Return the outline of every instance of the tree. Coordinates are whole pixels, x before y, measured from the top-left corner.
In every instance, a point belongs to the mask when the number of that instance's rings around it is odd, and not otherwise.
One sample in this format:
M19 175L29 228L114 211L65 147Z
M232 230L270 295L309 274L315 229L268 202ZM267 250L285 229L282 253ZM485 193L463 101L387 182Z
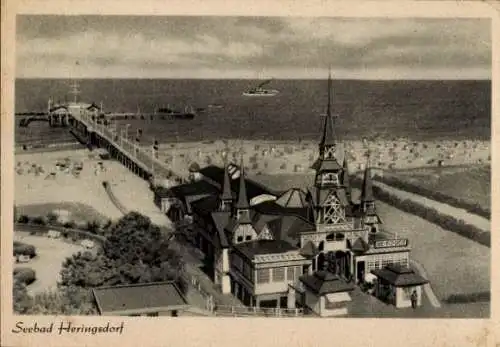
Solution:
M99 222L95 220L87 222L86 228L90 233L97 234L100 228Z
M33 299L29 296L27 292L26 285L19 281L14 278L13 287L13 311L18 314L26 314L29 310L31 308Z
M179 252L173 248L164 231L151 223L150 219L136 212L130 212L119 220L109 230L107 238L98 254L87 252L79 252L66 260L61 271L60 287L74 286L82 288L91 288L96 286L154 282L158 281L175 280L181 289L186 287L183 280L184 262Z

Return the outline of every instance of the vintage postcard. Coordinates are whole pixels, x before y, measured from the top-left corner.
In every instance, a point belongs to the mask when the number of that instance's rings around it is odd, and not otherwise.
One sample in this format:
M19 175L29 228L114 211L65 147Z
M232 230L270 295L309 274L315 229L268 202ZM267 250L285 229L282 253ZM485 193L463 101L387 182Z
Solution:
M2 70L2 317L2 338L6 345L178 344L249 344L317 345L335 340L342 345L387 345L383 336L397 337L407 345L495 345L494 281L492 219L494 214L493 143L495 101L494 80L498 75L496 6L485 3L408 2L403 6L388 3L325 3L280 6L256 2L254 8L214 2L166 5L159 2L92 4L52 1L45 3L5 3L2 22Z

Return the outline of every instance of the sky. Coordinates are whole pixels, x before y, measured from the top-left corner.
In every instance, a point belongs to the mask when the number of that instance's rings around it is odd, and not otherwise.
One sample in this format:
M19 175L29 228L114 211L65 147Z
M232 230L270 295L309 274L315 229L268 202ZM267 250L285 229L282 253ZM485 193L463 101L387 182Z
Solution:
M16 18L16 78L247 78L251 79L272 78L325 78L329 67L337 79L491 79L491 24L489 19L420 19L293 17L125 16L69 16L23 15Z

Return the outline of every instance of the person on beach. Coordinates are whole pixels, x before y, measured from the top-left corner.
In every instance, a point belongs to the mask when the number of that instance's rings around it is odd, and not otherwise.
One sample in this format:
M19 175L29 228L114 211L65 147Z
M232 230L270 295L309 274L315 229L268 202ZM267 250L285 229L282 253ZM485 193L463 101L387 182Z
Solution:
M411 305L414 310L417 306L417 294L416 290L413 290L413 291L410 298L411 300Z

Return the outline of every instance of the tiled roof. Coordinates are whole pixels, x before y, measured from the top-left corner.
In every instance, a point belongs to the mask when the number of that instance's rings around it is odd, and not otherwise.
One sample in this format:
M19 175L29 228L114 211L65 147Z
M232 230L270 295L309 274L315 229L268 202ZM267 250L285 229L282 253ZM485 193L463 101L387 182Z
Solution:
M301 248L300 253L301 254L306 257L312 257L316 256L319 252L318 248L316 247L312 241L309 241Z
M214 195L210 195L205 197L204 197L195 201L191 203L191 206L192 210L205 215L214 211L216 211L219 205L219 200L218 196Z
M337 276L330 272L326 271L318 271L311 275L305 275L300 277L300 281L311 291L317 295L322 295L332 293L351 291L354 289L354 285L351 283L349 283Z
M297 208L286 208L277 204L275 201L265 201L265 202L253 206L254 210L261 214L272 215L282 216L283 215L296 215L304 217L307 217L307 207Z
M165 187L159 186L160 187L156 187L154 190L155 195L159 196L161 198L167 198L171 196L170 189Z
M369 166L366 167L364 174L364 179L363 179L361 195L360 199L362 202L365 201L372 202L370 201L375 201L374 195L373 194L373 190L371 174L371 170Z
M283 240L288 242L292 244L296 244L298 242L300 233L314 230L315 228L314 224L298 216L285 215L273 220L268 223L270 230L273 234L275 239Z
M218 194L219 190L214 186L206 181L202 180L198 180L200 181L196 181L176 186L169 189L174 194L179 197L183 197L184 198L190 195L211 194Z
M225 227L228 223L230 218L230 213L228 212L212 212L211 216L215 225L216 233L217 238L219 243L222 248L226 248L229 247L229 243L225 232Z
M292 188L287 191L277 198L276 203L277 204L283 207L294 208L302 208L307 207L307 198L305 192L298 188Z
M257 196L262 194L277 195L274 191L250 179L246 178L246 187L247 195L248 199L252 199ZM211 165L203 168L199 171L202 175L208 178L222 186L224 179L224 169L216 166ZM239 191L239 179L232 179L231 182L231 191L238 193Z
M97 303L98 309L102 315L111 314L126 314L135 311L157 310L157 311L182 308L189 306L183 295L178 288L173 282L155 282L157 283L136 284L94 288L92 291Z
M249 259L254 259L255 255L272 254L278 254L298 250L298 248L293 246L287 242L280 240L256 240L238 244L234 246L235 250L241 253Z
M411 269L407 267L403 267L398 264L391 264L382 269L377 269L371 271L374 275L397 287L401 287L410 286L421 285L430 282L418 274L417 274Z

